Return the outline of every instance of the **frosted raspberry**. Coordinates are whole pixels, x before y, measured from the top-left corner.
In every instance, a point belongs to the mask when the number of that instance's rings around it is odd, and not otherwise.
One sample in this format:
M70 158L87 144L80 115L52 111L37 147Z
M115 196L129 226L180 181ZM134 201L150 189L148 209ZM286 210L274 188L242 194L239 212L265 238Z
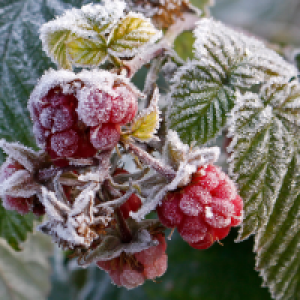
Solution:
M165 254L166 246L165 238L162 234L158 234L152 237L158 241L158 245L144 250L140 252L133 254L127 254L123 252L121 256L108 261L98 261L97 265L108 273L115 284L119 286L123 286L127 288L127 289L131 289L143 284L146 279L154 279L163 275L167 268L167 255Z
M31 211L38 216L44 214L44 207L38 199L36 195L29 197L15 197L6 194L2 196L2 203L4 208L8 210L14 210L23 215L28 213ZM0 170L0 184L5 184L5 180L6 180L20 170L25 170L23 166L16 161L9 159L2 166ZM36 208L39 207L39 210Z
M81 158L94 156L98 150L110 150L114 148L120 139L121 126L131 121L134 117L137 111L138 105L137 101L139 93L134 87L122 77L105 71L98 71L82 72L77 75L73 72L63 71L51 71L44 75L34 90L30 98L28 107L30 111L31 117L34 123L33 130L38 145L49 153L53 160L58 165L68 164L66 158Z
M90 135L90 140L92 144L96 149L107 150L114 148L118 142L120 138L120 129L119 125L110 123L106 123L96 127L91 128Z
M179 207L180 198L180 194L175 192L173 193L168 193L161 204L161 205L156 208L157 213L161 223L167 227L172 228L178 226L181 222L183 218L183 215Z
M89 140L89 129L78 118L76 111L78 104L78 100L74 94L65 94L60 86L56 86L48 91L48 93L37 102L31 103L31 116L34 122L34 132L38 144L50 154L52 158L67 157L87 157L92 156L96 153L96 149L92 145Z
M78 93L79 102L78 109L78 114L81 120L88 126L98 126L104 123L111 123L120 125L124 125L132 120L136 113L138 106L136 93L131 90L128 86L115 86L117 87L112 87L110 93L97 89L83 88L83 90Z
M220 240L227 236L232 226L236 226L241 223L243 210L243 203L241 198L237 194L237 190L234 184L224 172L219 168L210 164L209 166L199 168L197 172L194 174L190 184L178 190L168 193L163 200L161 205L157 207L158 216L163 225L170 227L176 227L183 239L196 249L205 249L211 246L216 240Z

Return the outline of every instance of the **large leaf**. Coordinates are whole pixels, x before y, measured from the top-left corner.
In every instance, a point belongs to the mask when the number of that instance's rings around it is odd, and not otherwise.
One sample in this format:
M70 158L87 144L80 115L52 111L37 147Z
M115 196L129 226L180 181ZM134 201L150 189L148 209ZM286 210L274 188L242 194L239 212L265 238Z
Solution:
M266 48L263 43L253 38L248 37L227 27L221 23L210 19L201 19L195 31L195 59L179 69L173 80L169 97L171 102L169 113L169 126L177 131L185 142L197 141L199 144L203 144L216 137L226 124L228 114L233 107L235 90L243 90L252 88L256 84L260 84L272 77L283 76L289 79L296 76L297 70L291 65L286 62L272 50Z
M273 297L278 300L295 300L300 298L300 254L299 250L300 236L299 232L300 210L300 158L299 153L295 153L295 155L291 161L276 200L274 207L266 225L260 230L256 237L256 245L255 249L257 252L256 265L261 274L264 279L264 285L269 287Z
M169 126L177 131L183 141L188 142L196 141L200 144L203 144L216 136L225 125L227 120L227 113L233 108L235 99L234 88L226 84L223 84L223 79L216 71L206 66L203 66L197 61L187 63L187 64L180 68L175 77L170 96L172 103L169 107L169 112L168 116Z
M42 300L46 299L50 288L49 280L50 274L50 266L48 260L52 248L49 239L41 234L36 234L29 237L27 242L23 245L24 251L20 252L16 252L11 249L3 239L0 239L0 296L1 300Z
M287 169L295 149L295 143L299 137L300 115L300 85L296 82L289 83L282 80L275 80L263 87L260 95L249 93L240 97L240 101L233 111L232 116L230 131L233 138L230 148L233 152L230 159L230 171L236 179L240 189L240 193L245 202L244 208L245 212L244 219L240 233L239 239L243 239L263 228L268 221L280 189L283 183L282 181Z
M21 0L2 0L0 3L0 30L1 34L0 47L0 137L8 140L19 141L28 146L34 146L35 144L32 132L32 126L27 109L27 101L31 92L39 77L51 66L50 59L47 58L42 50L41 43L39 39L39 27L55 15L60 13L71 4L81 5L83 1L75 1L67 0L63 1ZM33 218L31 215L24 217L10 211L6 211L0 206L0 236L5 237L14 248L18 248L18 242L26 239L26 232L31 231L33 226ZM2 152L0 155L0 162L4 161Z

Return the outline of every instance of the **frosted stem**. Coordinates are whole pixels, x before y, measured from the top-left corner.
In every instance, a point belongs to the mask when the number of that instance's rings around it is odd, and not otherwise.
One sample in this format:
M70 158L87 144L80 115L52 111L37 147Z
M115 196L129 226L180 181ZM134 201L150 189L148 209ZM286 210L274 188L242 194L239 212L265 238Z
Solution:
M171 167L164 164L163 163L146 152L139 147L131 143L127 143L129 144L126 144L128 150L137 156L140 160L143 163L150 166L160 174L165 177L168 181L172 181L176 176L176 171Z
M136 56L129 62L124 62L124 66L127 70L127 77L132 78L137 71L144 65L150 62L153 59L165 55L165 52L172 51L171 49L175 40L178 35L187 30L192 30L196 27L196 23L199 19L199 17L193 13L184 13L181 18L177 20L174 24L170 26L166 33L159 43L154 45L147 51L145 51Z

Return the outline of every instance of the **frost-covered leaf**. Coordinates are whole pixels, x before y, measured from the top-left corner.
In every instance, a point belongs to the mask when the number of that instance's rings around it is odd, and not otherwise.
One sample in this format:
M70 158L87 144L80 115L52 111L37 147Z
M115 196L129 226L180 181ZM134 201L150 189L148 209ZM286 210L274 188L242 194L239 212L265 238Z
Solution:
M80 38L73 39L69 42L68 42L67 46L68 54L74 65L79 66L83 66L87 67L92 66L97 66L101 64L105 59L107 55L107 44L100 40L99 41L78 37Z
M132 57L141 51L161 37L161 31L157 30L153 25L150 20L145 18L142 14L134 13L129 13L126 17L121 20L114 28L109 38L109 53L117 57Z
M272 50L266 48L262 42L231 29L219 22L209 19L202 19L198 23L195 33L195 59L179 69L173 79L173 83L171 87L169 110L169 128L176 130L185 142L197 141L199 144L203 144L216 137L226 124L228 114L234 106L236 90L250 88L255 84L261 84L272 77L279 76L290 78L294 78L298 71L291 65L286 62Z
M49 281L50 273L50 267L48 259L52 248L49 239L39 234L35 234L30 236L30 237L26 243L22 245L23 251L21 252L16 252L10 248L4 240L0 238L0 283L1 287L0 292L0 296L1 300L46 300L50 287Z
M289 165L278 194L272 211L265 226L260 229L256 237L256 242L255 249L257 253L256 262L256 266L264 280L264 285L269 287L271 293L274 299L279 300L291 300L298 299L300 295L300 257L299 246L300 240L299 231L300 209L300 154L296 152Z
M284 76L290 78L296 76L297 72L296 68L284 60L273 50L266 48L265 44L255 38L247 36L241 32L236 31L226 26L220 22L204 18L198 22L198 25L194 33L196 38L194 47L195 51L195 55L203 64L205 63L217 72L227 83L241 88L250 87L254 84L262 83L267 80L272 76Z
M159 114L160 114L158 106L159 94L158 88L156 88L153 93L153 95L149 107L141 112L135 119L131 127L131 136L141 141L147 141L153 138L159 126L159 120L160 122Z
M73 8L68 10L61 16L43 25L41 29L41 33L40 37L42 41L44 50L51 59L61 67L67 69L72 69L72 63L81 66L96 66L104 60L106 56L106 36L123 15L123 11L125 6L124 2L119 0L111 1L104 0L101 4L89 4L84 6L80 9Z
M230 134L233 139L229 147L232 152L230 159L230 171L236 179L240 189L240 195L245 200L244 208L245 212L244 219L240 233L239 240L243 239L263 228L267 222L273 209L279 191L282 185L282 180L295 149L296 142L299 137L300 115L300 86L296 81L289 83L279 79L272 81L263 87L260 94L247 93L243 96L240 96L239 102L232 112L232 116L230 130Z
M68 30L57 30L47 35L47 54L60 66L65 69L72 69L72 65L67 55L66 46L70 37L72 31Z
M188 142L197 141L198 144L203 144L215 137L225 125L227 121L227 114L233 108L235 99L234 88L225 82L218 72L210 66L202 66L200 61L189 62L179 69L175 75L170 95L171 103L169 107L168 117L169 127L178 132L183 141Z

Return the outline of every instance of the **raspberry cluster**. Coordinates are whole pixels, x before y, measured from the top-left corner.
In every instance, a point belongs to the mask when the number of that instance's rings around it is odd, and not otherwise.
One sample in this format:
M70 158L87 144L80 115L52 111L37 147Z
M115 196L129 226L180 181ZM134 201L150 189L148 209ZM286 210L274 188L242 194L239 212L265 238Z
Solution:
M167 227L172 228L176 227L183 239L196 249L205 249L210 247L214 242L225 238L228 234L231 227L239 225L242 219L243 203L234 184L226 174L219 168L209 164L208 166L199 168L193 177L189 185L174 191L168 193L163 200L161 205L157 207L157 212L161 223Z
M39 84L33 92L29 102L29 109L34 125L33 131L39 146L47 152L54 159L58 160L62 158L84 158L94 156L98 150L110 150L114 148L120 139L121 126L131 121L134 117L137 111L138 106L137 101L137 93L131 85L124 81L122 77L114 76L103 71L94 74L95 80L93 81L93 74L87 79L85 73L77 75L71 72L61 72L45 74Z
M153 239L158 241L158 245L133 254L129 254L122 252L120 256L111 260L105 261L98 261L97 264L100 268L106 271L110 276L113 283L119 286L123 286L127 288L127 289L131 289L143 284L146 279L154 279L161 276L165 273L167 266L166 244L164 236L162 234L158 234L154 236L153 235Z
M2 203L5 209L10 210L14 210L23 215L29 213L31 210L36 216L40 216L45 214L45 209L42 203L41 203L36 195L32 195L28 197L15 197L10 195L4 194L6 195L2 195ZM25 170L23 166L16 161L9 159L2 166L0 170L0 184L3 184L7 180L11 178L16 172Z
M76 110L78 106L78 100L74 94L65 94L60 86L51 88L43 98L38 101L31 103L31 116L34 123L33 131L35 135L38 145L42 148L46 150L53 159L61 157L88 157L93 156L96 152L96 150L90 142L89 137L89 129L79 119Z

